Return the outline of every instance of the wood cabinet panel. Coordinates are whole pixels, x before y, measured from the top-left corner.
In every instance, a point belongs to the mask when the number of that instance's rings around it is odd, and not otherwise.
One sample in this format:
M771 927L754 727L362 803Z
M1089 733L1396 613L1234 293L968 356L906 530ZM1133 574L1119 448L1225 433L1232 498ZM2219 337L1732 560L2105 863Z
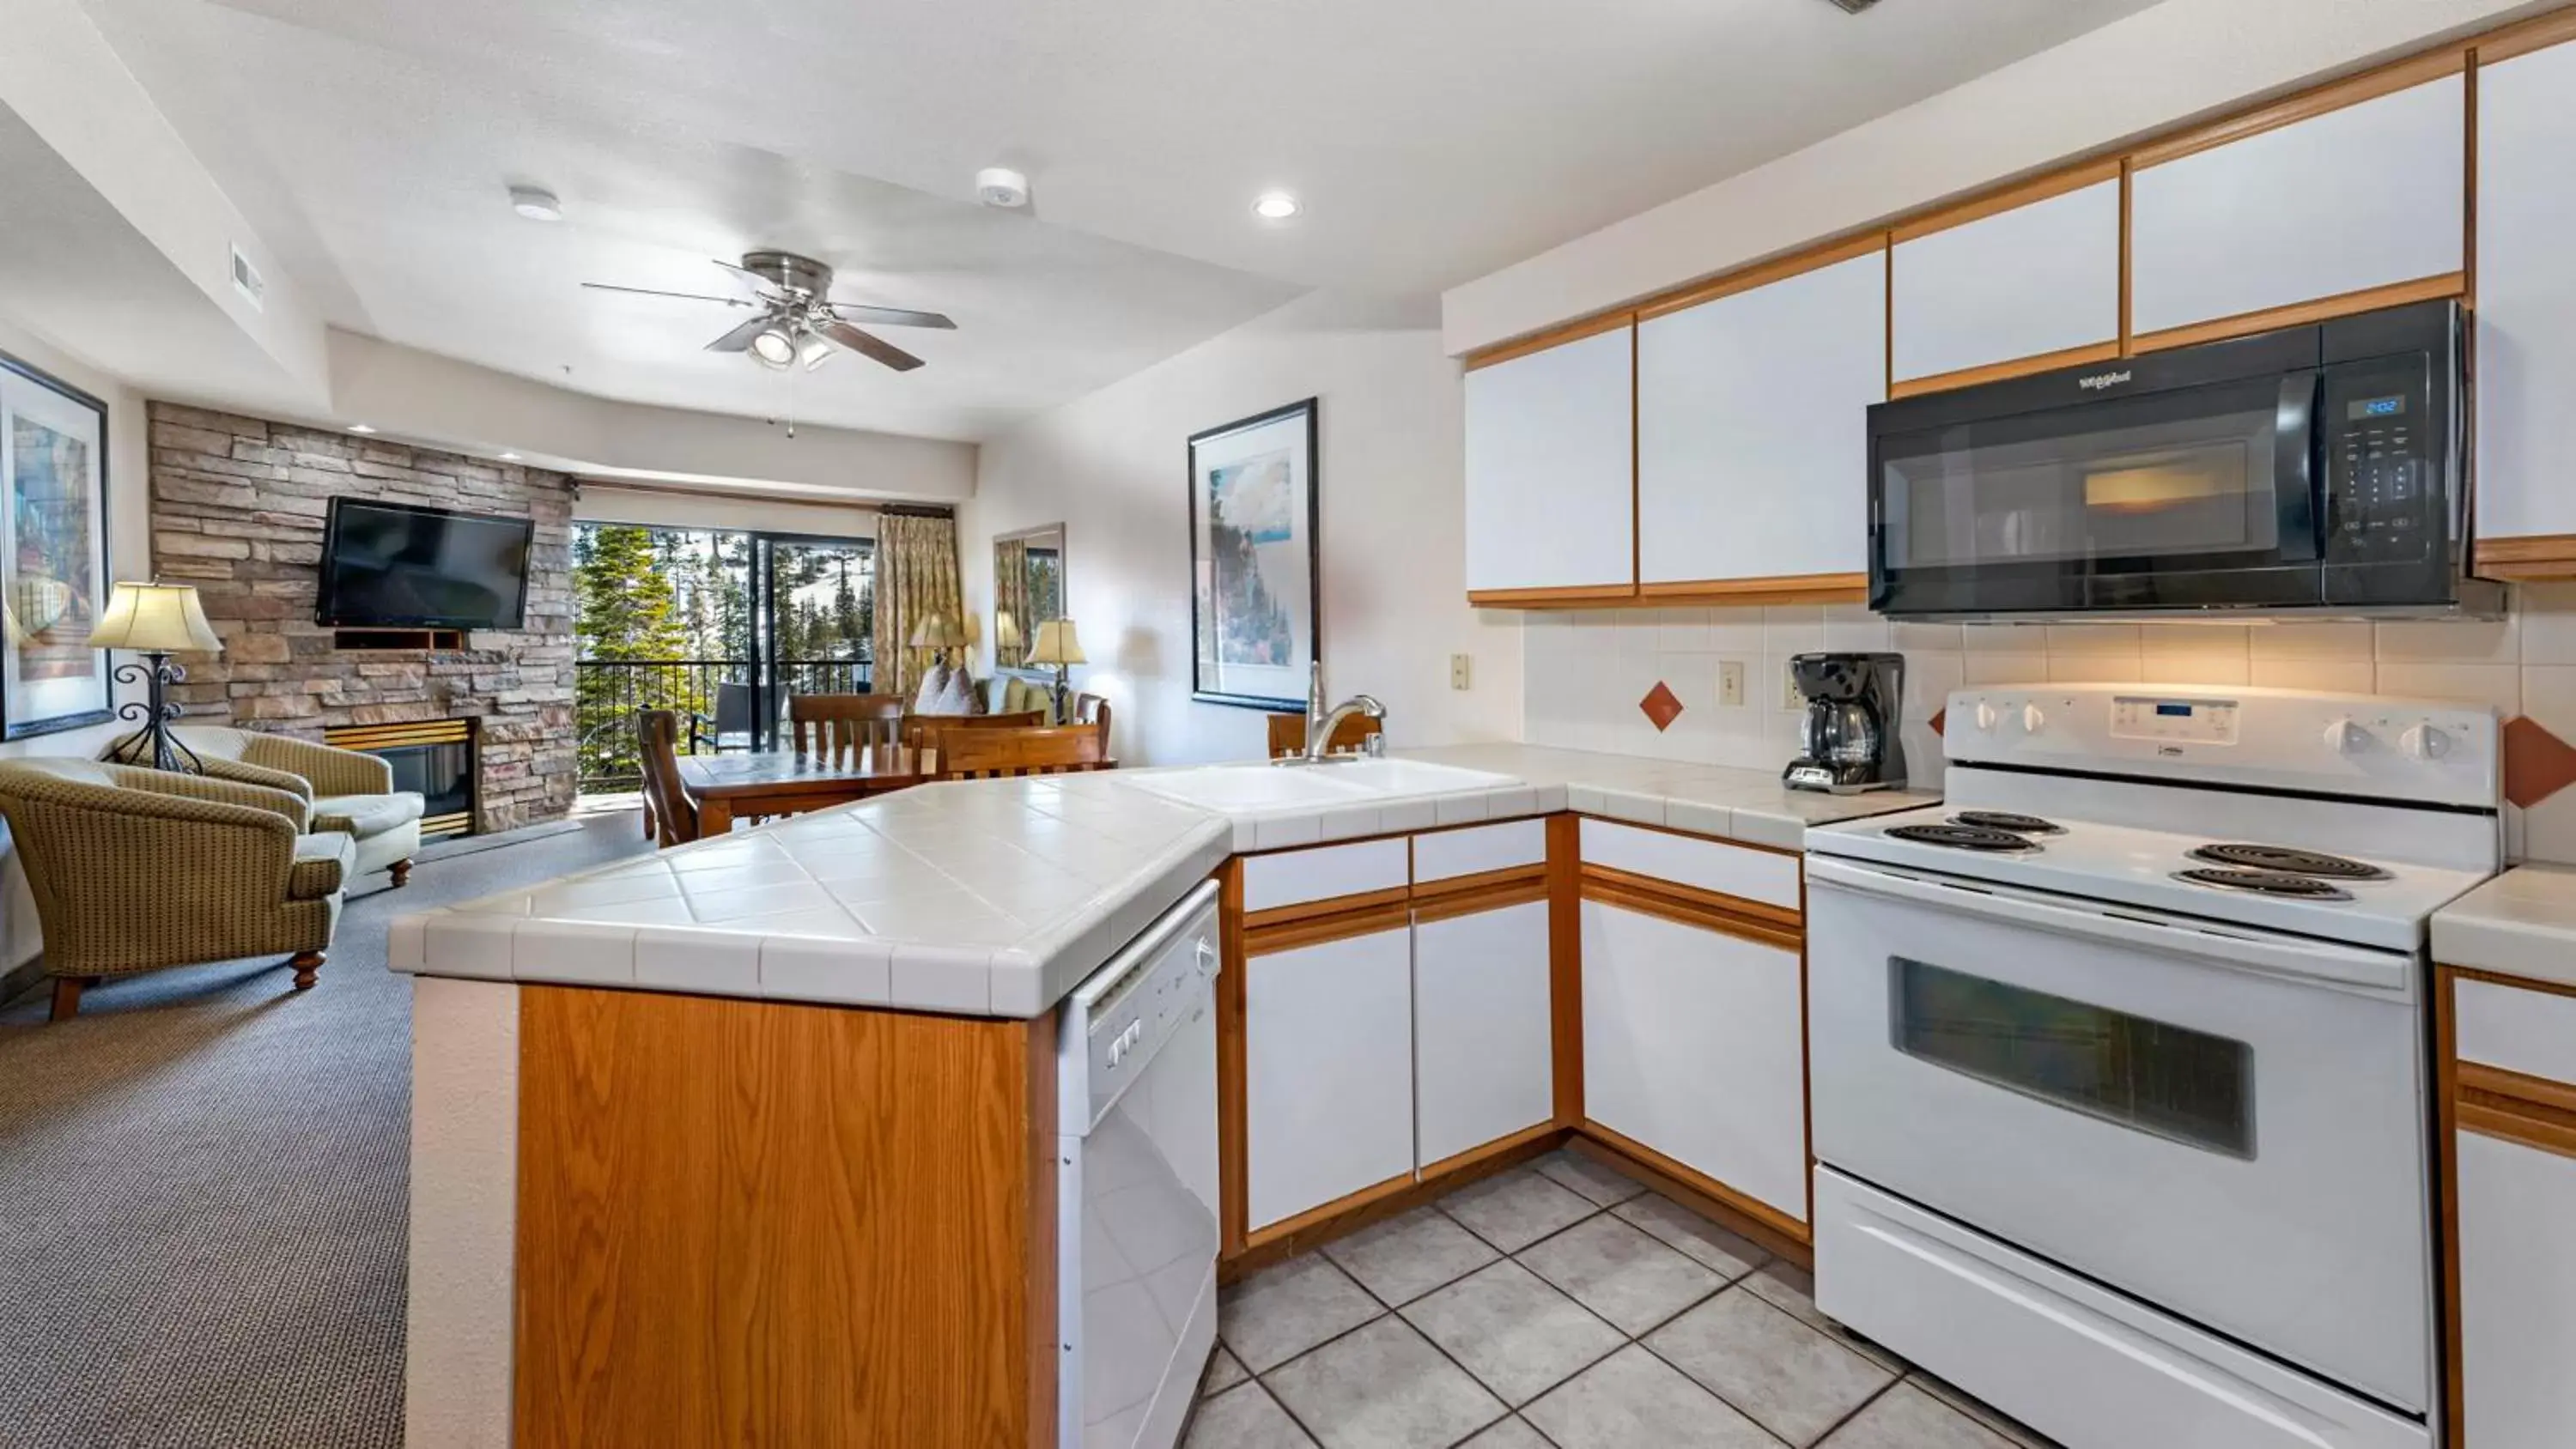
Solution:
M1851 574L1866 572L1866 408L1886 397L1886 252L1881 249L1654 318L1638 327L1637 483L1640 578L1646 585Z
M1249 957L1245 967L1244 1037L1248 1228L1255 1231L1411 1171L1415 1167L1411 929L1398 928Z
M2121 198L2117 174L2101 181L1922 236L1900 240L1891 253L1890 371L1898 383L1987 368L2100 344L2118 345L2120 325Z
M2481 66L2478 75L2478 139L2476 367L2477 531L2484 563L2492 541L2518 537L2576 535L2576 410L2563 404L2576 394L2576 267L2569 264L2570 239L2576 237L2576 187L2569 184L2570 157L2576 157L2576 43L2563 43ZM2523 576L2576 576L2576 538L2568 546Z
M2463 272L2465 264L2466 85L2463 75L2454 73L2135 170L2131 184L2131 330L2142 347L2155 345L2158 333Z
M1465 381L1466 581L1470 594L1539 589L1630 590L1635 580L1633 327L1624 321L1614 328L1470 370Z
M1554 1113L1548 904L1543 900L1417 923L1414 930L1415 1099L1418 1165L1426 1166L1550 1120Z

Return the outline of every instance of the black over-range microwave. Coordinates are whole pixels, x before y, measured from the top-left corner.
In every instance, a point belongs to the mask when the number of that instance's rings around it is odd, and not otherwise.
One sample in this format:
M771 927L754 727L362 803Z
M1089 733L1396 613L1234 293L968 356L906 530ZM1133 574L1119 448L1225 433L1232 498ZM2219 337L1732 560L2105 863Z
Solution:
M2462 310L2438 301L1885 403L1869 408L1870 605L1898 618L2204 615L2220 611L2323 611L2368 616L2496 613L2504 606L2501 587L2465 575L2471 545Z

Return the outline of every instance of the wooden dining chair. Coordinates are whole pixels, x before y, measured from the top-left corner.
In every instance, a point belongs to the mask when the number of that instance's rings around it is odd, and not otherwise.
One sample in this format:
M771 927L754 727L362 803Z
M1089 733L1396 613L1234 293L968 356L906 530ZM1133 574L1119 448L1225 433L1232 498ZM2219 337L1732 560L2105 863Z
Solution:
M1065 723L1091 725L1100 735L1100 746L1104 759L1109 755L1111 741L1112 707L1106 698L1095 694L1078 693L1070 699L1071 716Z
M1005 729L953 731L942 737L938 766L943 779L974 779L1087 771L1108 767L1098 730L1090 724L1039 726Z
M1302 754L1305 748L1306 717L1301 714L1274 713L1268 716L1269 756L1273 758ZM1382 721L1355 714L1346 717L1336 728L1327 746L1328 753L1340 753L1363 749L1367 739L1382 732Z
M915 748L940 748L940 736L951 731L1028 728L1048 724L1045 709L982 715L912 715L906 717L903 725L904 743Z
M699 835L698 811L679 781L676 750L679 716L669 709L645 709L636 713L643 790L649 818L655 828L659 845L666 847L696 840Z
M799 753L825 757L835 763L870 747L899 743L905 717L904 701L898 696L866 694L802 694L789 696L788 709L794 749Z

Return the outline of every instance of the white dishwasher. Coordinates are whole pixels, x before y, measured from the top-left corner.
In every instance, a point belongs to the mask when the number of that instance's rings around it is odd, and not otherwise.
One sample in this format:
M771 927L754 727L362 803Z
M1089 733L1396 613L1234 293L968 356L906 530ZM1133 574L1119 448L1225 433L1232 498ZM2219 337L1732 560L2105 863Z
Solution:
M1079 987L1063 1004L1059 1021L1059 1444L1065 1449L1173 1449L1215 1336L1219 1182L1214 981L1220 969L1215 883L1197 887Z

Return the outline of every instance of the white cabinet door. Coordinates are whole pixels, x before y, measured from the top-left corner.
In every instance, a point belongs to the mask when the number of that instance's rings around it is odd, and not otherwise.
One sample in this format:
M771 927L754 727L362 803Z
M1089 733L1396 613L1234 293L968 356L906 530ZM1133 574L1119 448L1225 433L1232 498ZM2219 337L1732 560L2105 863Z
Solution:
M1414 1164L1410 930L1401 928L1248 958L1246 966L1245 1041L1249 1226L1255 1230L1411 1171Z
M2576 235L2576 187L2569 184L2570 157L2576 157L2576 44L2562 44L2481 66L2479 74L2476 358L2477 534L2481 539L2576 533L2576 419L2565 400L2576 396L2576 266L2569 265L2569 238Z
M1590 900L1582 904L1585 1111L1590 1118L1800 1222L1806 1218L1807 1158L1804 1095L1804 1033L1798 953Z
M1866 408L1886 398L1885 253L1880 250L1645 321L1638 335L1638 506L1641 580L1650 584L1864 572L1866 568Z
M2576 1435L2576 1276L2576 1159L2470 1132L2456 1133L2458 1165L2463 1442L2477 1449L2564 1449Z
M2134 171L2132 182L2132 331L2146 341L2159 331L2462 271L2464 263L2466 118L2463 76L2454 74Z
M2119 333L2120 185L2116 173L2108 179L1902 242L1891 251L1891 377L1900 383L2117 342Z
M1469 591L1626 586L1634 583L1633 327L1621 327L1468 372L1465 379L1466 579Z
M1549 1120L1554 1115L1551 992L1548 902L1538 901L1418 923L1414 930L1417 1158L1425 1166Z

